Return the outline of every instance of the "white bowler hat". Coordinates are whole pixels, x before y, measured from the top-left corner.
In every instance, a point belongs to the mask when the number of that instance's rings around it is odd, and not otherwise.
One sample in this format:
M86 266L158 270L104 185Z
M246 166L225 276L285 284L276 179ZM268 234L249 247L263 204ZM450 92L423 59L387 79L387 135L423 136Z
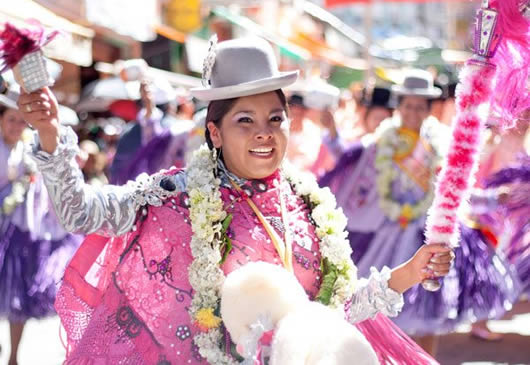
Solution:
M200 100L207 101L235 98L268 92L283 88L294 83L298 77L298 71L279 72L277 62L272 48L266 40L258 37L247 37L220 42L217 46L215 39L210 41L210 48L204 62L203 79L203 87L190 89L191 95Z
M16 84L9 84L6 88L4 92L5 93L0 94L0 105L6 108L19 110L18 109L18 107L17 102L20 95L20 87Z
M396 85L392 86L392 92L399 96L420 96L428 98L437 98L441 96L442 92L440 88L434 86L434 81L432 75L427 71L419 69L410 69L404 72L404 80L402 85Z

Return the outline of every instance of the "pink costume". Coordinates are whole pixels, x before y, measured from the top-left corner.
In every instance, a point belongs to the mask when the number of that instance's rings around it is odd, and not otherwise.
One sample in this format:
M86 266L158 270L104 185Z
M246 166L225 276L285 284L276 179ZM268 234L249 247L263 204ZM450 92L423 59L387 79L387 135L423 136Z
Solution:
M192 340L199 329L191 322L187 309L194 294L189 283L187 269L192 260L189 244L192 234L189 218L185 171L162 172L151 176L143 175L124 186L108 186L98 189L86 186L75 163L76 137L70 130L62 131L61 142L53 155L34 149L34 155L63 223L68 229L100 234L89 236L77 253L66 272L63 285L57 297L56 307L67 333L67 364L206 364ZM321 283L319 245L307 206L278 172L263 180L242 180L233 175L220 163L221 192L226 211L234 216L228 232L233 241L233 248L222 268L225 274L251 261L263 261L280 264L279 258L265 231L248 205L228 184L226 175L236 180L281 235L283 228L278 201L280 188L285 195L289 228L293 236L293 255L294 273L312 299L318 291ZM370 279L359 281L357 291L347 307L346 315L369 340L384 364L395 358L401 364L429 364L434 362L384 317L376 314L396 315L402 304L402 296L388 288L389 269L374 272ZM225 351L237 358L228 334L223 330ZM373 321L358 322L375 317Z

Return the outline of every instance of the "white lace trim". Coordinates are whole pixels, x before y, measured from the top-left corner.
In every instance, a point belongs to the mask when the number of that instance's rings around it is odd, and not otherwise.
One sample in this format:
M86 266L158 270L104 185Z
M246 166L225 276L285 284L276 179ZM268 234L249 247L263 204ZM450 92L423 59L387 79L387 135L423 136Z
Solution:
M371 273L369 281L369 285L373 290L370 292L374 293L373 300L374 306L377 311L382 313L389 317L396 317L401 311L404 304L403 296L389 287L388 283L391 277L391 270L385 265L381 271L376 270L373 266L371 269Z

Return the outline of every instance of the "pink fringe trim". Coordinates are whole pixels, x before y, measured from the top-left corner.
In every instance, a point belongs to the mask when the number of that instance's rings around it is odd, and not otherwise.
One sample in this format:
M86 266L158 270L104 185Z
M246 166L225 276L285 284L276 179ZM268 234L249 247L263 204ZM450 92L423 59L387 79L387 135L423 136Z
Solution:
M362 333L369 342L375 351L381 364L384 365L424 365L439 364L411 339L389 319L380 313L374 320L366 320L355 325Z
M38 21L33 20L29 23L33 25L33 28L23 29L15 26L9 23L5 23L3 31L0 34L0 59L3 63L0 67L0 73L15 66L22 58L28 54L39 50L55 38L59 31L46 32L44 28Z

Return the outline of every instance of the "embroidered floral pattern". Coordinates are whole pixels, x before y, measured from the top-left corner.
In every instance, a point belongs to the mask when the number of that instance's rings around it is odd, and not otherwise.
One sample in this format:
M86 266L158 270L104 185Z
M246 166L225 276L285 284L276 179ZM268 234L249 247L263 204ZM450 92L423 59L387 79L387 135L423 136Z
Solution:
M176 334L175 332L176 337L182 341L184 341L190 337L191 336L191 332L189 327L185 325L181 326L178 326L177 329Z
M158 262L156 260L152 259L149 264L150 269L151 268L155 268L157 270L153 271L148 271L150 275L156 277L157 274L160 274L164 279L172 281L172 277L171 258L171 252L174 250L171 250L170 254L165 258L162 261Z
M123 342L129 339L135 338L139 336L144 328L142 323L128 306L121 306L114 315L112 315L107 318L107 322L106 329L108 330L112 328L114 324L118 326L122 331L122 335L117 338L116 341Z

